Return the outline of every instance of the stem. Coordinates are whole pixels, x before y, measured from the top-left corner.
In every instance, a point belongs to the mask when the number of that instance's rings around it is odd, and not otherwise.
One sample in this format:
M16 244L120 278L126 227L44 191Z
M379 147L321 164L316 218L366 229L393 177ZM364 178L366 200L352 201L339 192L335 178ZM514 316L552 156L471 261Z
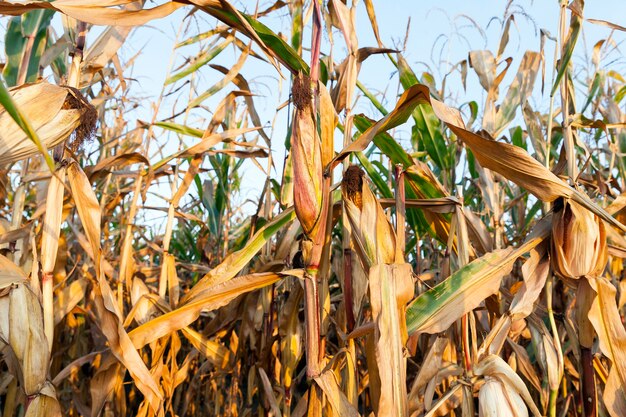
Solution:
M54 324L53 293L53 272L44 272L42 278L42 299L44 331L48 344L48 351L52 353L52 348L54 336Z
M464 360L465 368L466 372L468 372L472 369L472 365L470 349L470 342L468 321L469 317L468 316L469 313L462 316L461 326L462 328L462 344L464 356Z
M581 345L581 366L582 370L581 393L581 400L583 404L584 414L585 417L597 417L597 394L594 377L595 373L592 361L593 361L593 356L590 348L582 347Z
M355 319L353 309L353 302L352 279L352 251L349 247L344 249L344 303L346 312L347 330L348 333L354 329L355 323Z
M554 389L550 389L548 408L548 417L556 417L556 406L558 394L558 389L552 390Z
M26 193L26 182L21 181L14 195L11 223L11 230L17 230L21 225L23 217ZM21 266L21 260L24 244L24 239L18 239L15 243L15 247L13 253L13 260L16 265ZM23 162L23 164L20 176L23 179L28 172L30 160L30 157Z
M559 373L559 382L556 387L550 387L549 408L549 417L556 417L556 405L558 390L563 374L562 366L563 362L562 349L554 315L552 299L553 285L553 277L551 274L547 279L545 288L546 294L546 306L548 311L548 315L553 336L554 343L558 359Z
M16 81L16 85L23 85L26 81L28 70L29 65L35 38L35 34L30 34L32 35L27 36L27 42L24 48L22 58L19 69Z
M571 180L575 182L578 177L578 168L576 160L576 149L571 126L568 120L569 114L569 108L568 73L566 68L563 74L560 85L561 101L561 109L563 124L563 128L564 144L566 153L568 174ZM560 36L561 51L563 51L565 32L565 12L568 1L561 1L560 24Z
M316 267L308 267L305 272L305 304L306 344L307 378L312 379L318 376L320 372L319 365L319 348L320 338L319 301L317 275L318 271Z
M399 164L395 166L396 184L396 232L397 236L396 245L396 263L404 262L404 254L406 243L406 217L405 200L406 202L405 190L403 166Z

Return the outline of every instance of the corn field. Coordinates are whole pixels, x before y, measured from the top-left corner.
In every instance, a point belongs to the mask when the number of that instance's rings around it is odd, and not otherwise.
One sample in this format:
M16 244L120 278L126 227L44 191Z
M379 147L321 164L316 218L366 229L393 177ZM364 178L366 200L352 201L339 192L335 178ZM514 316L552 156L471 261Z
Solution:
M218 0L133 1L129 0L2 0L0 10L4 44L0 98L0 408L1 416L272 416L276 417L591 416L626 417L626 235L626 86L621 49L626 27L586 15L584 0L542 2L560 16L550 29L537 32L535 50L519 51L510 43L523 22L532 22L533 5L517 1L502 2L495 49L473 49L443 73L412 64L405 44L381 37L377 12L386 5L372 0L298 0L255 3ZM161 21L176 22L175 45L158 59L170 62L156 100L135 95L133 69L138 56L125 54L138 27L167 31ZM359 74L371 65L386 65L394 75L373 88ZM584 34L591 26L606 36L585 50ZM467 86L476 97L460 103L452 86ZM248 62L273 75L259 83ZM361 42L364 33L373 33L375 44ZM398 26L397 37L408 36L409 28ZM267 123L262 107L275 113Z

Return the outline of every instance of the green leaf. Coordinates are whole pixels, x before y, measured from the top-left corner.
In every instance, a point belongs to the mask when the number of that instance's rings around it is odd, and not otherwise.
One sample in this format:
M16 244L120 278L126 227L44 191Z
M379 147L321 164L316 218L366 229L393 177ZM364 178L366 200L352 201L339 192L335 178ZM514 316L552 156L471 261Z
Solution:
M577 40L580 32L581 24L581 19L576 13L572 13L570 24L569 32L560 58L557 76L551 90L550 96L553 97L570 63Z
M235 28L255 41L255 37L261 40L262 44L260 46L267 49L284 65L294 74L301 72L308 74L309 70L308 66L296 51L280 37L265 25L252 17L243 13L232 10L228 10L227 7L209 6L205 6L200 8L228 25ZM254 30L253 34L249 33L246 27L248 25ZM245 21L242 21L238 16L242 16Z
M498 291L502 277L510 272L517 255L512 258L513 249L508 249L491 252L476 260L464 266L435 287L421 294L409 305L406 312L407 328L408 333L437 333L445 330L455 321L476 307L489 296Z
M35 36L31 49L31 54L28 61L28 67L26 75L26 82L34 82L37 78L39 70L39 63L47 42L47 29L54 14L53 10L36 10L24 14L23 16L10 18L5 35L5 50L7 57L7 61L3 71L3 75L8 86L14 86L17 81L17 75L23 60L24 51L28 42L27 36Z
M234 40L234 36L230 35L221 43L208 51L204 53L184 69L177 73L171 76L166 79L164 85L168 85L174 83L179 80L196 71L200 68L205 65L218 55Z

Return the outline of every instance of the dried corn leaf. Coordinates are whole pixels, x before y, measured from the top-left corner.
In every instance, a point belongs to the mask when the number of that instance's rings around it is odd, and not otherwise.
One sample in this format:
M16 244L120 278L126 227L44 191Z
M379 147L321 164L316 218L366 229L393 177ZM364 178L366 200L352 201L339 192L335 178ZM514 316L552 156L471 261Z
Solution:
M589 319L596 331L602 352L611 360L612 364L603 396L604 403L612 417L616 417L626 415L626 334L616 302L616 289L606 278L588 279L592 288L596 291L597 295L589 312Z
M364 132L358 139L351 143L339 152L326 169L332 168L351 153L365 150L372 141L376 135L399 125L405 122L418 104L430 102L428 98L429 92L428 87L417 85L406 90L396 104L393 110Z
M302 325L298 316L299 307L303 297L303 291L300 285L296 285L282 309L280 314L279 325L281 360L281 380L282 384L285 388L285 398L286 406L289 407L292 398L291 391L295 371L303 352L303 332Z
M0 14L17 16L34 10L45 9L54 10L81 21L98 25L123 26L140 26L151 20L167 16L179 8L185 6L185 2L171 1L151 9L135 10L124 10L113 7L115 6L133 3L133 0L94 0L90 1L72 0L58 0L54 2L36 1L18 2L0 1Z
M542 291L549 273L550 261L546 245L542 244L536 248L531 250L529 258L522 267L522 274L525 282L515 295L510 307L509 312L514 320L524 318L531 314L534 309L534 304L540 295Z
M270 147L271 141L265 132L259 116L256 110L251 92L250 94L243 94L247 109L254 126L259 128L259 133L264 139L267 145ZM241 74L237 74L232 81L242 92L250 92L251 89L246 79ZM212 64L211 67L225 74L228 74L228 69L219 65Z
M224 369L229 365L230 357L230 351L223 345L215 341L209 339L189 327L181 328L184 336L204 357L218 369Z
M100 205L85 174L75 161L68 166L68 176L73 197L84 229L93 252L98 286L94 287L96 312L100 320L98 324L109 342L111 350L119 361L127 368L135 383L155 412L160 409L162 397L155 379L147 368L122 325L122 318L108 282L103 275L102 266L102 256L100 242L101 231L100 226L101 220Z
M406 362L403 351L406 341L406 333L403 310L407 302L412 298L413 292L412 270L409 264L398 264L382 265L378 264L371 267L369 275L370 299L373 320L376 324L376 359L378 363L381 390L378 416L408 416L408 407L406 387Z
M54 325L58 325L69 312L74 309L85 296L88 284L86 280L82 279L78 279L61 290L56 291L54 299Z
M503 101L499 107L495 116L494 129L491 133L494 137L498 137L513 120L518 107L525 102L532 91L541 60L541 56L538 52L527 51L524 55L515 78L511 84Z
M517 358L517 362L519 371L529 380L531 384L538 392L542 393L542 386L536 371L533 366L527 351L524 347L514 342L510 339L506 339L515 353Z
M135 345L139 348L151 342L168 335L172 332L183 328L194 322L199 316L202 311L210 311L226 305L235 298L242 294L270 285L278 281L282 277L274 273L258 273L234 278L227 281L209 286L188 299L183 305L142 325L131 331L129 335Z
M534 159L522 148L493 140L484 138L477 134L466 130L459 111L451 108L432 98L428 94L428 88L423 85L417 85L410 88L416 90L413 94L421 99L425 99L431 104L436 115L470 148L482 167L495 171L529 191L543 201L551 202L560 197L573 200L612 225L626 232L626 227L614 218L602 208L589 199L587 195L570 187L544 166Z
M519 254L511 248L491 252L461 268L437 286L417 297L407 308L407 324L409 333L417 332L436 333L443 331L463 315L477 307L484 299L498 291L501 279L510 272Z
M21 283L25 281L27 277L23 270L16 265L9 259L3 255L0 254L0 290L8 287L16 283Z
M316 382L323 391L334 412L337 416L348 417L361 417L355 408L348 400L344 393L341 390L335 375L333 371L328 370L323 372L315 378Z

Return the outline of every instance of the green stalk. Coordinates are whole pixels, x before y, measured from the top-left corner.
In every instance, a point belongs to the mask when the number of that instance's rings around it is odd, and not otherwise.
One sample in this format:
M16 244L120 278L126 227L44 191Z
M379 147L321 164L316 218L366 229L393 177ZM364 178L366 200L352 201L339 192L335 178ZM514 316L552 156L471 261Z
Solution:
M551 275L547 278L545 287L546 295L546 305L549 319L554 341L555 347L557 353L559 366L560 367L563 362L562 349L554 315L552 297L554 277ZM548 417L556 417L556 405L558 393L558 386L552 390L551 386L548 407ZM563 375L563 371L559 371L559 386Z

